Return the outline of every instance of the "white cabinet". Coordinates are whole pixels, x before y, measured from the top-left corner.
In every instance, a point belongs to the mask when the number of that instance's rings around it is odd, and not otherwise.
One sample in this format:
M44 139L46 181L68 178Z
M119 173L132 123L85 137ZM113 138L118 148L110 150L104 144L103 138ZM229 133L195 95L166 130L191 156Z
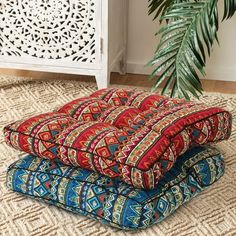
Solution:
M110 73L114 68L118 68L121 72L125 72L126 36L127 4L127 0L1 0L0 7L0 67L5 68L10 68L75 74L90 75L94 75L99 88L103 88L108 86Z

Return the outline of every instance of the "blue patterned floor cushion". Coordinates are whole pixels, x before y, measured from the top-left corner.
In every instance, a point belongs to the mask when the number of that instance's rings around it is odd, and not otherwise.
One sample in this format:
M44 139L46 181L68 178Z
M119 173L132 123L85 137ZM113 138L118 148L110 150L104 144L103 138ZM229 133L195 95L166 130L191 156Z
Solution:
M29 155L12 164L8 169L7 180L7 186L15 191L46 202L76 213L79 213L99 220L103 223L116 227L129 230L150 227L152 224L160 222L175 211L178 207L187 202L220 178L224 172L224 161L222 156L216 148L208 147L198 147L190 150L180 157L173 168L164 175L157 188L149 190L138 189L124 183L118 179L114 179L83 169L67 166L59 162L51 162L48 160Z

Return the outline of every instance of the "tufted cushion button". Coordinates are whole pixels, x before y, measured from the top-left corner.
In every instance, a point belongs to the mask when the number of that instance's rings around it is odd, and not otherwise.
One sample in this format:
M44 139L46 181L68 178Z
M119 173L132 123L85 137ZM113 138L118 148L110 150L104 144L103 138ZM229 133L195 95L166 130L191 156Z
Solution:
M138 109L133 107L125 106L120 106L116 107L111 107L104 111L101 115L98 120L101 122L106 122L115 126L119 128L122 128L130 125L135 118L141 111Z
M119 106L126 105L127 102L130 96L135 92L134 90L122 89L113 88L111 89L103 89L96 92L90 95L92 97L100 98L102 100L108 103L113 106Z
M83 121L87 122L91 121L95 121L98 119L102 112L112 106L107 103L99 99L88 97L84 98L80 98L68 103L62 107L58 109L58 112L65 113L77 120L79 121L77 122L83 122Z

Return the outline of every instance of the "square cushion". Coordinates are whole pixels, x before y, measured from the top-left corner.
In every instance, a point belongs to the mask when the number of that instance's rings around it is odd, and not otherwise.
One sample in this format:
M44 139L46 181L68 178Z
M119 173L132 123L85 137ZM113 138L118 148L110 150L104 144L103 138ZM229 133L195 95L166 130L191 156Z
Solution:
M67 166L57 161L51 161L30 155L23 158L14 163L9 167L7 175L7 186L15 191L46 202L73 212L85 215L99 220L103 223L116 227L126 229L135 229L148 227L163 220L183 204L187 202L216 181L224 174L224 162L221 154L216 149L208 147L197 147L188 151L177 160L173 168L162 177L157 187L152 190L137 189L125 183L118 179L113 179L103 175L90 171L84 169Z
M96 92L87 97L77 99L64 105L55 112L40 115L8 125L4 129L6 142L11 146L37 156L53 160L58 158L65 164L85 168L113 178L119 177L125 182L135 187L149 189L155 188L163 174L170 170L176 161L177 157L184 153L191 147L221 141L229 138L232 125L232 118L229 112L218 107L209 107L203 104L192 102L188 102L182 99L171 99L155 94L133 90L115 89L105 89Z

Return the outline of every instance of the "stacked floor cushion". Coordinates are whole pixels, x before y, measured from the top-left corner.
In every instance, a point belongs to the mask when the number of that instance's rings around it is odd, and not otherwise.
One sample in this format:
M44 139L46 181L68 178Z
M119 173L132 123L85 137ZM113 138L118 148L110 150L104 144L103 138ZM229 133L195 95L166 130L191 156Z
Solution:
M98 91L88 97L77 99L63 106L55 112L43 114L8 125L4 130L7 143L11 146L37 156L51 160L58 159L67 165L71 165L94 171L113 178L118 176L123 181L138 188L152 189L156 187L160 179L174 164L178 156L187 151L190 147L215 142L229 138L231 129L231 116L229 112L217 107L207 107L206 105L189 102L179 99L170 99L159 95L130 90L112 89Z
M172 213L181 205L190 200L220 178L224 172L224 162L220 153L216 149L199 147L187 152L178 159L174 167L164 176L155 189L151 190L137 189L117 179L113 179L97 173L79 168L71 167L56 161L51 162L48 160L29 155L13 164L9 167L7 179L7 184L9 188L26 195L60 207L73 212L82 214L99 220L103 223L116 227L126 229L136 229L148 227L155 223L160 222Z
M4 128L5 139L8 145L31 154L10 167L8 181L9 185L13 190L37 197L70 210L87 214L110 224L123 228L144 228L163 219L181 204L187 201L220 177L223 172L223 163L221 155L209 147L204 148L200 146L228 139L231 133L232 119L230 112L218 107L209 107L201 103L189 102L182 99L171 99L155 94L133 90L115 89L104 89L96 92L86 97L77 99L62 106L54 112L42 114L12 123ZM42 191L39 195L33 189L35 178L41 174L50 180L46 184L52 187L55 183L55 188L47 187L47 197L43 195L43 184L39 187ZM92 187L102 191L101 199L91 200L96 208L96 201L98 204L97 209L90 208L87 195ZM164 195L167 199L168 210L162 213L157 210L160 197ZM181 189L180 183L191 189L193 181L197 187L185 197L185 188ZM180 199L179 202L166 192L172 191L180 191ZM56 180L52 183L53 178L63 179L64 189L57 185ZM209 183L203 181L203 176L211 176ZM21 181L21 175L25 175L24 180L30 178L30 182ZM196 156L204 158L195 162ZM100 186L100 179L106 181ZM110 196L111 189L116 196ZM95 195L99 195L95 190L91 190ZM210 157L204 153L213 153ZM51 171L55 172L60 174L52 175ZM43 169L39 174L38 169ZM15 184L18 180L21 184ZM28 170L25 166L29 166Z

